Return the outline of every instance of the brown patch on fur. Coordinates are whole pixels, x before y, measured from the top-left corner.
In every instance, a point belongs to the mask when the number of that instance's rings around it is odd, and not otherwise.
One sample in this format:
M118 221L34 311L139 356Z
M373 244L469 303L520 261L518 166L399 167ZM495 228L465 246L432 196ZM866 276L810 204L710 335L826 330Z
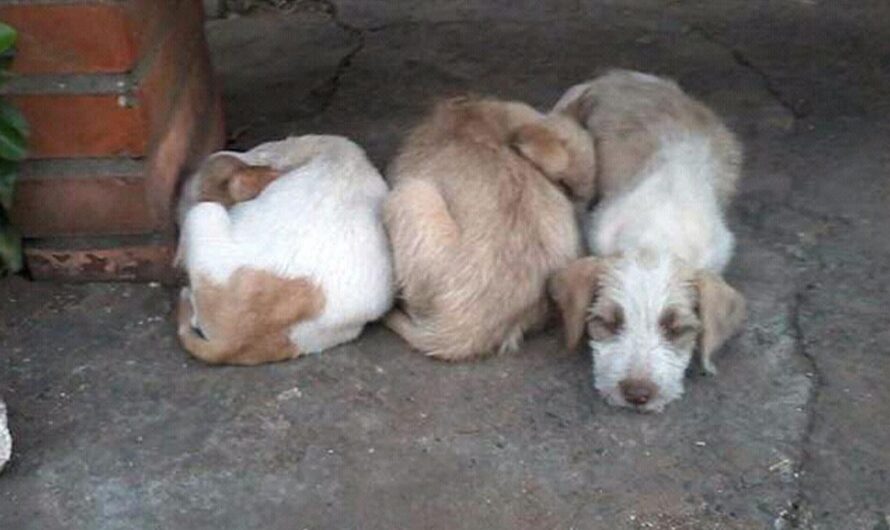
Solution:
M697 309L701 323L701 332L699 336L699 349L702 365L707 372L716 373L711 356L720 346L740 329L746 317L746 302L742 295L726 283L718 276L712 273L703 271L699 273L696 282L698 293L698 300Z
M281 172L268 166L252 166L245 163L236 157L227 155L219 155L209 159L200 172L200 190L198 200L203 201L217 202L229 207L238 202L242 202L255 198L270 183L281 176Z
M286 360L299 355L299 347L291 342L288 335L291 327L298 322L313 318L319 314L325 305L324 293L319 287L305 279L285 279L265 271L242 268L234 273L226 284L216 284L204 277L197 278L192 284L196 308L192 304L184 288L179 304L179 336L184 347L196 357L210 364L226 364L249 365ZM196 309L200 320L200 333L192 327L192 315Z
M524 333L540 326L549 316L545 288L548 275L578 255L581 246L570 200L555 183L557 179L593 181L592 147L584 129L566 118L552 119L521 103L459 97L439 104L408 138L388 173L394 188L384 207L384 222L392 243L395 271L404 308L388 315L386 323L416 349L439 359L462 360L486 353L515 349ZM547 161L530 161L543 147L528 145L529 158L511 145L520 130L534 133L535 141L550 142L552 149L565 151L568 162L554 165ZM547 170L560 171L555 179Z
M607 268L608 264L607 259L592 257L586 257L574 261L564 268L553 275L549 282L549 292L559 308L562 315L567 347L571 349L576 349L583 336L589 309L596 293L600 278Z

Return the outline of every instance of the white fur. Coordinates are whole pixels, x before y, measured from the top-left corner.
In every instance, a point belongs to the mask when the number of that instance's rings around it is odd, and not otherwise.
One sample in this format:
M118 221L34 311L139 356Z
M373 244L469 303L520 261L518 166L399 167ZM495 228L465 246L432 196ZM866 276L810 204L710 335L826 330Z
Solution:
M677 256L694 269L705 269L720 273L731 259L735 240L727 226L715 192L713 181L717 163L708 137L689 133L662 137L661 147L647 166L638 186L626 193L603 201L592 214L591 223L586 232L588 244L594 254L610 255L642 249L654 254Z
M660 330L659 318L665 308L683 306L683 296L688 296L689 287L677 276L679 262L669 254L655 254L647 255L633 252L620 258L602 280L601 297L616 302L623 308L625 321L624 328L614 339L603 341L589 341L594 357L594 386L613 405L628 406L618 385L625 379L649 380L658 390L655 398L641 408L648 411L661 411L665 404L682 396L685 371L692 358L692 350L679 349L665 339Z
M182 228L181 243L184 264L191 277L199 273L223 284L237 268L247 267L269 271L284 278L307 278L322 288L325 298L324 310L316 319L295 324L289 338L305 353L318 352L357 337L366 323L379 318L391 307L393 295L392 268L388 242L382 225L381 210L387 187L380 174L368 160L360 147L345 138L330 136L302 136L265 144L245 153L229 153L252 165L268 165L286 172L252 200L236 204L228 211L217 203L199 203L188 211ZM199 328L200 315L194 317Z

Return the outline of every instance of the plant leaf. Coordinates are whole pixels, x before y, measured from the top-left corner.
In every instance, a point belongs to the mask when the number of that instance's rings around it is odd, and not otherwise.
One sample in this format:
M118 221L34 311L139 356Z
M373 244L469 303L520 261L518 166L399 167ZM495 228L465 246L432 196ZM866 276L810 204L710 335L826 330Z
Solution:
M4 212L0 209L0 275L17 272L22 269L23 262L22 258L21 239L20 235L11 225L6 218Z
M4 120L0 119L0 158L8 160L18 161L23 160L26 154L25 140L21 133L17 130L15 126Z
M14 193L15 181L18 174L18 163L6 160L0 160L0 207L7 211L11 210Z
M0 122L9 123L22 137L26 138L29 134L29 128L26 120L19 110L14 107L4 100L0 99Z
M17 38L17 31L5 23L0 22L0 53L5 52L13 46Z

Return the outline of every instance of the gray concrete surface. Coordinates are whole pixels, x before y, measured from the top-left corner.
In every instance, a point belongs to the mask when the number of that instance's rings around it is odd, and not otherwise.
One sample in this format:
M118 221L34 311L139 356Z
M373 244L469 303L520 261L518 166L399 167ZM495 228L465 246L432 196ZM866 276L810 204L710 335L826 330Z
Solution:
M207 30L225 91L233 146L244 146L290 133L329 132L353 136L384 166L403 132L433 97L469 90L519 98L547 108L566 87L607 66L634 67L672 76L724 115L747 145L747 173L731 217L740 245L728 277L751 301L747 329L718 357L719 378L689 377L687 397L660 415L639 415L605 406L590 389L590 357L562 351L555 331L536 336L517 354L459 366L430 362L411 352L388 331L374 326L356 343L291 363L247 369L206 367L189 359L177 345L170 321L172 291L137 285L58 286L10 279L0 282L0 390L7 402L16 443L13 458L0 478L0 528L21 529L86 528L353 528L386 529L789 528L882 530L890 528L890 318L887 307L890 268L890 7L885 1L809 0L618 1L342 0L329 4L306 0L285 16L258 10L249 17L211 21Z

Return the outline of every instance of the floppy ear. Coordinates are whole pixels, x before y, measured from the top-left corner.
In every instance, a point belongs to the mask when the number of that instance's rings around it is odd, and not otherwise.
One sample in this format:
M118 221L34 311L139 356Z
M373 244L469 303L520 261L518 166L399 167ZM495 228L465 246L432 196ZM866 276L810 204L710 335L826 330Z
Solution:
M705 372L711 374L716 374L716 369L711 359L713 353L718 349L740 328L746 317L746 302L740 293L730 286L718 276L710 272L703 271L698 273L696 284L699 298L697 308L700 320L702 325L700 334L698 347L702 366Z
M231 177L248 166L234 155L222 154L208 159L200 170L200 191L198 201L218 202L227 207L233 203L228 189Z
M250 200L258 196L269 184L280 176L280 172L268 166L247 166L234 173L228 182L228 192L229 196L234 203Z
M583 336L588 312L598 286L599 280L606 268L606 260L595 257L589 257L576 260L554 274L548 282L548 292L559 308L565 329L566 343L567 347L573 350L577 347Z
M521 126L514 131L510 142L512 147L524 158L533 164L551 180L558 181L559 174L567 169L570 163L570 155L563 141L548 127L542 123L532 123Z

